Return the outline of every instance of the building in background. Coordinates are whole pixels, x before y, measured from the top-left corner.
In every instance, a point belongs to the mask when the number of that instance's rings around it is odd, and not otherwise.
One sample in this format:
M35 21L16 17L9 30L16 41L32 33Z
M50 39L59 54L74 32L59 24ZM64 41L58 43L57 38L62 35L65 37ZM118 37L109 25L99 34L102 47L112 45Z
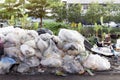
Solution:
M61 0L61 2L63 2L67 4L67 7L69 7L69 5L74 4L78 4L78 3L82 5L82 10L86 11L88 8L89 4L93 3L97 3L101 5L104 5L108 3L119 4L120 4L120 0Z

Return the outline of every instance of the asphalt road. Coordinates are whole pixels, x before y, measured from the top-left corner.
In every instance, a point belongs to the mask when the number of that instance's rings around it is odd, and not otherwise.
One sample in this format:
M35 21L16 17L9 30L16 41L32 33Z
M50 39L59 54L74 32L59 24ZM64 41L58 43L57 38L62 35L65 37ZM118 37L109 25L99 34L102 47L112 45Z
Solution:
M65 77L53 75L54 74L42 74L32 75L28 75L14 74L9 74L5 75L0 75L0 80L120 80L120 74L97 74L93 76L87 75L69 75Z

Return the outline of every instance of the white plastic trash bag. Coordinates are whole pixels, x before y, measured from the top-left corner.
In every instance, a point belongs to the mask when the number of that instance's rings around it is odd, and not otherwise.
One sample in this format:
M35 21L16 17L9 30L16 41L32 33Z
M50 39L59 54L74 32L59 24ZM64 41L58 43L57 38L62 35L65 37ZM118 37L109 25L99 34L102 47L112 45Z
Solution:
M35 49L37 49L36 43L35 40L30 40L24 43L24 44L29 46Z
M84 67L95 70L109 70L111 66L109 61L104 57L100 57L102 56L95 54L97 55L90 54L87 59L83 62Z
M33 30L26 30L27 32L27 36L28 40L32 40L38 37L38 35L37 31Z
M82 52L83 52L81 45L78 44L74 42L70 43L66 43L63 47L63 51L67 52L69 55L77 55L81 53Z
M24 60L25 63L29 65L29 67L34 67L39 66L40 62L38 58L34 56L35 57L26 58L28 59Z
M24 45L24 44L20 46L20 49L23 55L26 57L34 56L35 54L35 49L34 49L31 47L27 45Z
M58 35L60 39L64 42L69 42L67 43L71 42L69 43L74 42L79 43L82 47L82 48L85 52L84 42L84 38L81 34L74 30L62 29L61 29Z
M40 59L42 58L42 53L39 51L41 50L35 49L35 56Z
M80 63L80 62L74 59L74 56L72 56L66 55L63 59L63 66L62 66L65 71L69 73L77 73L81 74L84 73L84 69Z
M5 36L7 42L11 42L9 43L16 45L14 46L20 45L20 37L16 34L13 32L8 34L7 34L6 38Z
M21 54L21 52L19 48L15 47L7 47L9 48L4 48L4 54L10 57L14 57L19 58Z
M46 34L42 34L39 36L42 40L46 41L51 39L52 37L53 36L48 33L44 33Z
M60 55L56 54L53 54L49 56L45 58L44 57L41 61L41 63L43 66L54 67L61 67L62 65L62 60Z
M47 42L43 40L42 40L40 37L36 39L37 46L41 53L43 53L48 47L48 43Z
M6 40L5 36L2 34L0 34L0 40L4 43Z
M48 47L43 54L43 57L47 57L53 55L53 54L57 54L61 56L62 54L63 56L63 52L56 47L55 43L51 40L49 40L49 46Z
M21 73L28 72L30 68L30 66L29 65L25 63L21 63L21 65L20 63L17 69L17 71Z
M14 27L13 26L10 26L6 27L0 28L0 33L4 34L2 35L7 35L9 33L14 31Z
M64 44L62 42L58 36L53 35L52 39L57 47L60 49L62 49Z

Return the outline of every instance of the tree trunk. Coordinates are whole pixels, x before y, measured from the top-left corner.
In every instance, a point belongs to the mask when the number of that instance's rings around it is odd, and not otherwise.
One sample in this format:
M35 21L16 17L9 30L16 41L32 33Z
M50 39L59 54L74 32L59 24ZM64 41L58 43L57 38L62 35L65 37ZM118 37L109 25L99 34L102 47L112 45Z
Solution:
M96 31L96 37L98 37L98 31Z
M42 16L40 19L40 28L42 28L42 24L43 20L42 22Z

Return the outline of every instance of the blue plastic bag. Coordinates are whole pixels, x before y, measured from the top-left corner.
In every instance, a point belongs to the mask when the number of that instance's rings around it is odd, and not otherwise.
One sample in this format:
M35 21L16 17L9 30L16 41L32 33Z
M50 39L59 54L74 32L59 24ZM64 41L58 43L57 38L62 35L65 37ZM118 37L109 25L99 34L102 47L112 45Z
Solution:
M7 63L14 64L17 62L12 58L8 57L3 57L2 59L1 57L1 62L3 63Z

